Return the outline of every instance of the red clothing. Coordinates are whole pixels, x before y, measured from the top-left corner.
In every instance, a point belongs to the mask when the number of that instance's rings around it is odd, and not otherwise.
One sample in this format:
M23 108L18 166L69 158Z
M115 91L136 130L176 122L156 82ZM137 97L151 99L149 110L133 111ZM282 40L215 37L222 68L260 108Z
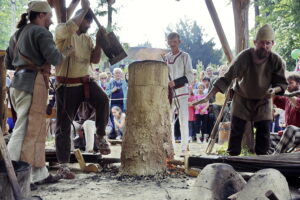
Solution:
M288 97L285 97L275 96L273 100L273 102L277 107L282 109L285 110L285 120L286 126L290 125L294 125L295 126L300 127L300 99L298 96L297 98L297 102L296 106L293 106Z
M195 110L194 106L190 106L188 107L189 115L189 120L187 121L195 121L196 120L195 115ZM194 96L189 96L188 101L189 103L194 101L195 100L195 96L193 95Z

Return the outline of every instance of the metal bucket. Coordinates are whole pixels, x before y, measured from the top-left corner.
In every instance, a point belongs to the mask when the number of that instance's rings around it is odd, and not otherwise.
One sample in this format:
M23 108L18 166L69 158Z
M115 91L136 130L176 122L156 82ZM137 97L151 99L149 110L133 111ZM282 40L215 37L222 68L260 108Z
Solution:
M21 161L17 162L16 161L12 161L18 181L18 182L20 186L23 197L29 197L30 195L30 173L31 169L29 164ZM5 166L4 161L0 160L0 200L10 200L14 199L13 192L11 185L9 181Z

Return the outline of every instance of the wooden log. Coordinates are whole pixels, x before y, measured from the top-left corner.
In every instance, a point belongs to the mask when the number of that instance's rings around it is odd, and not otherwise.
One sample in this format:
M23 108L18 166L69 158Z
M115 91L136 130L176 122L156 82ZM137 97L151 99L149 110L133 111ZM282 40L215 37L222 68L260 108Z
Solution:
M121 167L123 175L154 175L158 173L164 173L166 169L167 159L172 159L174 154L171 139L171 127L169 115L170 113L170 107L167 96L168 96L168 90L167 86L168 82L168 69L165 63L157 61L142 61L132 63L129 67L129 83L126 126L126 131L123 140L121 156Z

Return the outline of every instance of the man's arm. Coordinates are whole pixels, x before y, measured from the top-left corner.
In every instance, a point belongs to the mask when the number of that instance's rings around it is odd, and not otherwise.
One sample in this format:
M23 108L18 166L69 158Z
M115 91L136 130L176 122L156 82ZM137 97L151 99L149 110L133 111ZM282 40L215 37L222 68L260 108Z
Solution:
M104 39L103 39L105 36L106 32L104 28L102 26L98 31L96 37L96 45L91 54L90 62L94 64L95 64L99 63L101 56L101 48L103 45Z
M44 31L40 31L37 33L36 40L36 44L38 44L42 54L47 63L48 63L55 66L59 65L63 60L63 54L59 52L53 40L53 37L51 33L45 29Z
M197 101L192 102L192 105L196 105L208 102L211 97L215 96L216 93L221 91L216 87L214 86L208 94L207 96L202 99L201 99Z

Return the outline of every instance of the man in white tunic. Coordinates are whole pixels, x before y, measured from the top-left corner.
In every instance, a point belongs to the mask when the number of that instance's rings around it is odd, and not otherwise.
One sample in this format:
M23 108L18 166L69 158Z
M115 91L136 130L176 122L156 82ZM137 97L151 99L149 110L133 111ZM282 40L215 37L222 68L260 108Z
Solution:
M175 110L177 109L179 119L181 136L181 144L182 152L185 153L188 149L188 137L189 133L188 128L188 84L192 82L194 77L193 75L191 58L188 53L184 52L179 49L180 42L180 36L175 32L169 34L167 38L169 47L171 48L171 52L167 53L165 56L165 60L168 66L169 72L169 77L170 81L168 85L172 92L171 110L172 130L172 140L174 146L175 140L174 135L173 130L174 132L174 124L175 120L173 118Z

